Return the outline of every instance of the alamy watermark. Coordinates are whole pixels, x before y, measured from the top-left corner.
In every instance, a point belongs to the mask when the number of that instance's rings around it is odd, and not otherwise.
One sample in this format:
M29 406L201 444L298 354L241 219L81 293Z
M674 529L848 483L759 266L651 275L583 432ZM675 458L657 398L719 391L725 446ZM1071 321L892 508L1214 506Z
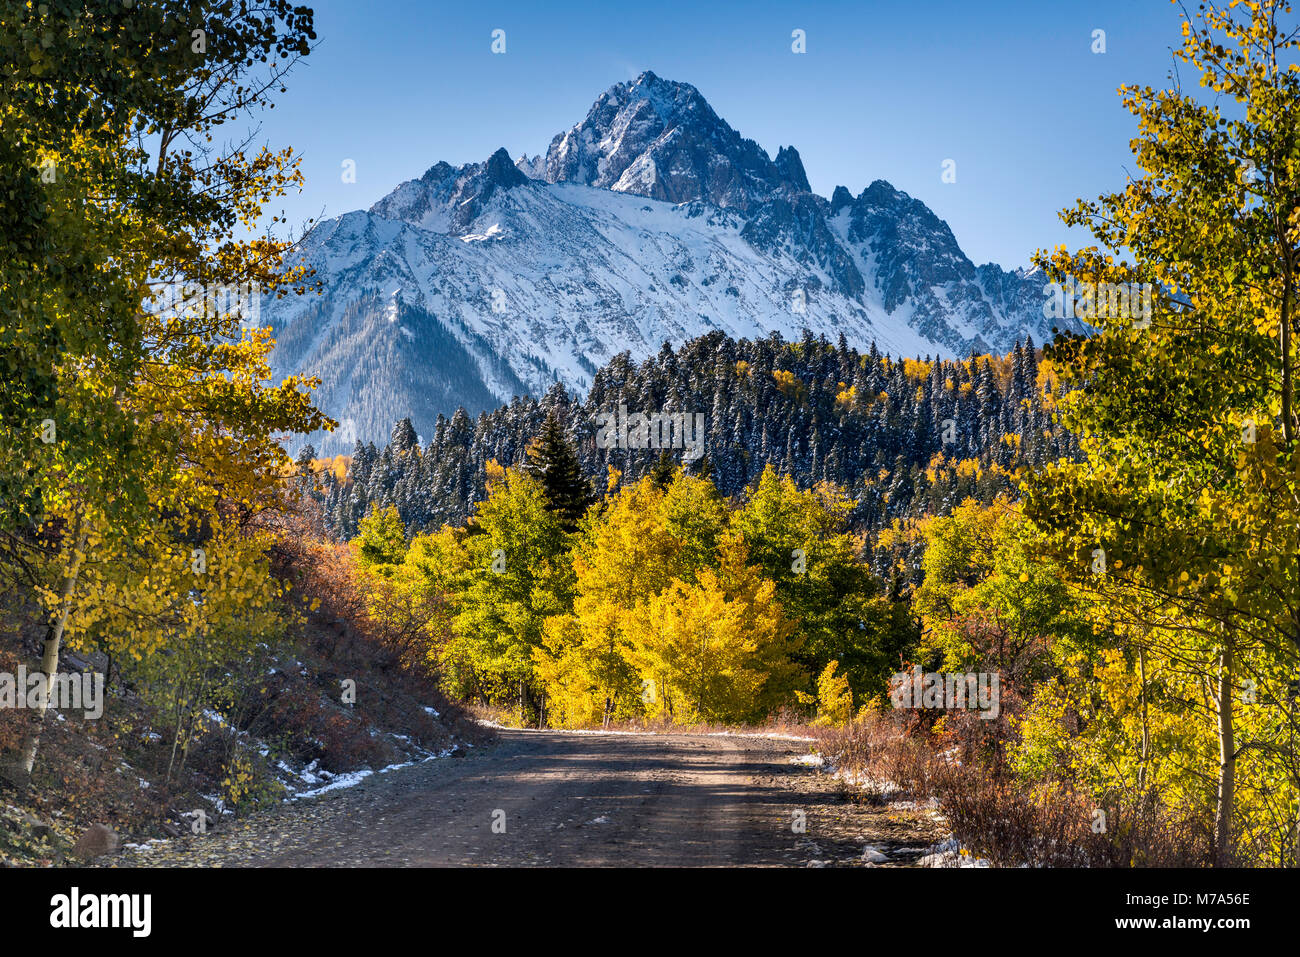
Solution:
M1046 298L1042 312L1046 319L1080 319L1086 321L1102 318L1131 320L1136 328L1146 328L1150 324L1154 293L1152 283L1075 283L1072 277L1064 283L1049 282L1043 289Z
M141 306L146 313L167 316L198 315L204 318L238 317L242 324L252 327L260 325L261 285L256 282L231 285L189 282L185 283L166 283L157 288Z
M684 450L683 458L688 461L698 460L704 453L705 413L668 412L634 413L629 415L626 405L619 405L617 412L601 413L596 416L596 443L598 448L641 449L663 449L676 448Z
M77 674L57 673L50 678L40 670L29 673L25 666L20 665L16 673L0 672L0 709L36 709L52 707L59 711L82 711L87 719L96 720L104 714L104 675L98 672Z
M1000 712L999 673L958 673L954 674L922 673L920 666L914 666L911 673L901 672L894 674L890 684L890 697L894 708L953 709L979 710L983 720L997 718Z
M49 922L51 927L57 929L93 928L98 929L130 929L134 938L150 937L152 898L149 893L83 893L74 885L67 894L57 894L50 898L51 911Z

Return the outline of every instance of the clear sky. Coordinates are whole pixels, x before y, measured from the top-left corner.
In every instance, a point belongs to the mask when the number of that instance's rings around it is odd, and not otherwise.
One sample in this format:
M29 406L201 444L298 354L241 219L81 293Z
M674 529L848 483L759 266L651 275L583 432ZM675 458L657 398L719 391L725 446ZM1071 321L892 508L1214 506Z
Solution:
M513 155L543 153L553 136L580 121L600 92L645 70L695 85L723 119L774 155L781 144L798 148L814 191L827 196L840 184L856 194L878 177L922 200L950 224L961 246L976 264L1026 265L1036 247L1087 244L1087 235L1067 232L1056 212L1076 200L1123 187L1134 123L1115 93L1120 83L1164 84L1171 68L1170 48L1179 41L1179 10L1165 0L920 0L786 3L667 0L651 3L591 3L574 0L452 4L403 0L316 0L317 48L289 78L288 90L262 121L262 138L272 146L292 145L304 155L305 191L279 202L293 223L368 207L402 181L419 176L436 162L479 162L503 145ZM342 183L341 163L355 160L357 183ZM506 53L492 53L492 31L505 30ZM956 183L941 182L942 163L955 160ZM806 35L806 54L792 53L792 31ZM1093 30L1104 30L1106 53L1093 53Z

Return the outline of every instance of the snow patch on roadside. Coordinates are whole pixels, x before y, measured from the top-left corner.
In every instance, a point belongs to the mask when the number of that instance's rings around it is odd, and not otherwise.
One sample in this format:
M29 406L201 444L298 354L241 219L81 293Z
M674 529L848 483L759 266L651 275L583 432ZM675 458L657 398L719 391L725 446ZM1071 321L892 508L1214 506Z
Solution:
M322 776L330 782L312 790L298 792L285 799L291 801L306 798L311 798L332 791L352 787L375 774L384 774L410 767L432 760L449 757L455 749L449 748L439 752L424 752L422 757L413 760L392 764L377 771L365 769L338 775L323 770L319 771L320 778L312 774L313 780L319 780ZM305 781L308 768L301 775ZM310 768L314 768L317 762L313 762Z
M967 849L961 846L955 838L951 837L931 847L928 853L917 861L918 866L925 867L986 868L992 867L988 860L976 857Z
M932 820L946 828L949 824L942 813L940 804L934 796L920 802L900 797L906 790L892 780L875 777L864 771L853 771L835 767L831 761L825 761L824 768L834 777L861 791L871 791L880 796L891 810L902 811L927 812ZM990 868L990 861L976 856L951 835L944 840L927 848L926 853L916 861L917 865L923 867ZM867 845L862 856L870 864L886 863L889 859L882 854L883 849L875 845ZM803 759L794 759L791 763L804 763ZM805 758L816 757L808 754Z
M300 792L294 795L291 800L314 797L332 791L354 786L376 772L368 769L361 770L333 776L329 783L313 790ZM330 772L321 771L322 775L330 776Z
M794 757L789 760L790 764L820 768L826 766L826 761L823 756L813 753L803 755Z
M123 849L143 853L148 853L158 849L159 845L165 845L168 839L162 838L154 838L142 843L135 843L127 842L122 845Z

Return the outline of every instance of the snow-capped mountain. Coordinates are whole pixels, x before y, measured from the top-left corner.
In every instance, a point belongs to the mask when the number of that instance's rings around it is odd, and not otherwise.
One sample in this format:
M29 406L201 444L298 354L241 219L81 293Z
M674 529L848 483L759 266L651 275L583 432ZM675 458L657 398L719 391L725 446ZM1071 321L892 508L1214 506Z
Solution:
M342 424L332 437L315 437L320 452L346 451L356 439L383 439L394 421L408 415L422 433L461 404L473 413L525 392L541 393L557 381L584 392L597 368L625 349L635 358L714 330L750 339L775 331L794 339L805 329L898 356L1004 351L1029 334L1040 342L1050 337L1040 275L970 262L946 224L922 203L878 180L856 197L838 186L829 199L813 194L797 151L783 146L774 159L721 120L694 87L647 74L602 93L582 122L555 137L545 155L513 161L503 148L482 163L453 167L442 161L371 207L320 223L305 237L299 254L321 280L324 294L264 302L263 317L276 329L275 371L320 374L319 405Z

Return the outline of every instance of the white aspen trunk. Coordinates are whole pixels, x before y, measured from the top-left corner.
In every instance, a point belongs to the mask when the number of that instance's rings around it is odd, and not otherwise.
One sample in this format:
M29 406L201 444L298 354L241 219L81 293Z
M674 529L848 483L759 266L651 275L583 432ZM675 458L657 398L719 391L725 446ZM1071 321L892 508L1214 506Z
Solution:
M1225 644L1221 652L1218 699L1218 733L1220 749L1220 764L1215 827L1215 866L1230 866L1232 849L1232 821L1235 798L1235 765L1236 761L1232 703L1234 662L1231 645Z
M39 747L41 732L55 681L57 671L62 638L71 611L72 597L84 556L86 537L84 531L78 537L71 565L64 577L61 587L57 616L48 626L44 643L41 666L45 682L45 691L33 721L33 725L24 742L19 768L22 779L26 781L30 779Z

